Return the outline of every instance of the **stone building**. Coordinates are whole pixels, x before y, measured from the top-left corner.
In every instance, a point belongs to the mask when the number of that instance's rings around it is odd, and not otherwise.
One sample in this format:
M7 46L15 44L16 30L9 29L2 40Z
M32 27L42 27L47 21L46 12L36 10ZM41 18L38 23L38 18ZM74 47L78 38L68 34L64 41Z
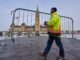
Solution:
M37 32L44 33L48 30L47 29L45 26L41 26L40 23L40 17L38 7L37 8L37 9L35 13L35 22L34 26L28 26L24 23L23 23L20 25L15 25L15 23L12 23L10 26L10 27L9 31L16 32Z

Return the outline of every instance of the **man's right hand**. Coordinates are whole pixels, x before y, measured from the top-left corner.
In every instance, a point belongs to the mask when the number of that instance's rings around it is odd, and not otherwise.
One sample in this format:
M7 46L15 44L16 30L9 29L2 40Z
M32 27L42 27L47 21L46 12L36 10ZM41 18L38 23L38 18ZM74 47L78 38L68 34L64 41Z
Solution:
M47 25L47 21L46 22L45 20L44 25Z

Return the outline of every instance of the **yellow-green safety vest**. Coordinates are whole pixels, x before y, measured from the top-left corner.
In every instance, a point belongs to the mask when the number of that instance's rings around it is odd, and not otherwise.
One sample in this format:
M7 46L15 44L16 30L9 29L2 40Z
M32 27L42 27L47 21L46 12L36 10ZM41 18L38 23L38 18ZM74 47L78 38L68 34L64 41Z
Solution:
M48 32L56 33L60 33L61 32L60 21L60 17L61 16L57 15L56 11L55 13L51 14L50 20L46 23L48 23Z

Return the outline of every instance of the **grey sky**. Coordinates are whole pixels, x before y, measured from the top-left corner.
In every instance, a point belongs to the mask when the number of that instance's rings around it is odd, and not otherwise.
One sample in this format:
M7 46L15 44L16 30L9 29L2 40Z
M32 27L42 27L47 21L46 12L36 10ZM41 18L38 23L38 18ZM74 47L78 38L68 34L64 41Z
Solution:
M57 7L58 9L58 14L60 15L72 17L74 20L74 27L75 29L79 29L80 31L80 23L79 25L80 19L79 21L80 17L79 18L80 14L79 10L80 12L80 6L79 8L80 4L80 0L0 0L0 31L4 30L4 31L9 29L10 25L12 21L11 11L17 8L23 8L27 9L36 10L38 4L39 10L39 11L46 12L50 13L48 12L50 12L50 8L53 7Z

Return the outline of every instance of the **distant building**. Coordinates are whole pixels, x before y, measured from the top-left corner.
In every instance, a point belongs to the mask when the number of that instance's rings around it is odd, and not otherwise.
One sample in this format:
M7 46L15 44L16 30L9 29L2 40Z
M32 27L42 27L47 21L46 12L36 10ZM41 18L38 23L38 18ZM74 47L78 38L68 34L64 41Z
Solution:
M45 26L41 26L40 23L40 17L38 7L37 8L37 9L35 13L35 22L34 26L28 26L24 23L23 23L20 25L15 25L14 21L10 26L10 27L9 31L16 32L41 32L42 33L47 32L47 28Z

